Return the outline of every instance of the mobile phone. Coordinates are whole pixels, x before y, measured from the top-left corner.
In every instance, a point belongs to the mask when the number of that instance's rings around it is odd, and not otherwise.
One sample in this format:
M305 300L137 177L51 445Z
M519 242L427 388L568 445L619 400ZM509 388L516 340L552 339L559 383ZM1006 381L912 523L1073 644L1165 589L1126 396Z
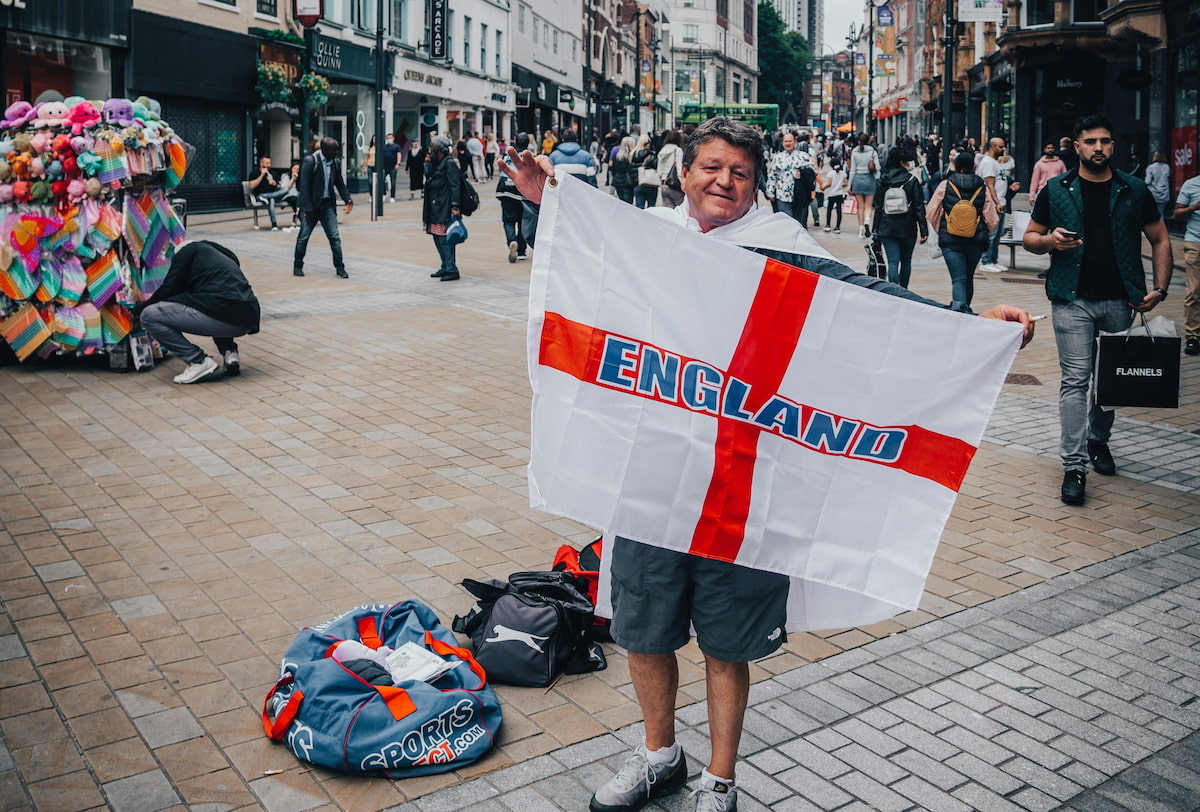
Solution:
M1067 239L1080 239L1079 234L1076 232L1067 230L1063 230L1062 235Z

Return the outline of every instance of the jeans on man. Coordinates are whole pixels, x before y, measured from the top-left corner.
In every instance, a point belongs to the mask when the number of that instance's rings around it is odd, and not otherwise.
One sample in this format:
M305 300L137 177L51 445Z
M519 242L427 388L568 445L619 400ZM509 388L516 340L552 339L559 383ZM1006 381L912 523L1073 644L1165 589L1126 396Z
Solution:
M1087 471L1089 459L1087 440L1108 443L1115 415L1114 411L1102 409L1094 403L1094 389L1089 393L1094 367L1095 340L1099 331L1114 332L1126 330L1132 322L1133 310L1123 300L1090 301L1079 299L1067 304L1052 303L1052 319L1059 359L1061 378L1059 397L1060 429L1060 455L1065 470Z
M982 257L981 262L984 264L996 264L998 261L999 242L1004 233L1006 214L1001 210L998 214L998 223L996 229L990 233L989 240L987 248Z
M942 256L947 266L952 284L952 301L970 305L973 297L973 282L975 269L978 265L984 247L976 244L942 248Z
M394 199L396 197L397 183L397 169L394 167L385 171L387 182L387 194L386 196Z
M303 212L301 218L301 228L296 242L293 265L295 270L302 270L309 239L317 224L321 225L330 243L335 270L340 273L345 271L340 237L337 220L337 207L331 199L327 199L320 204L316 212ZM309 217L315 214L313 220Z
M230 351L237 351L237 345L233 338L246 335L247 329L217 320L187 305L170 301L162 301L147 306L140 315L142 326L167 350L188 364L201 363L206 356L205 352L182 335L186 333L212 337L220 354Z
M806 196L792 202L792 215L803 227L807 228L808 224L811 201L811 196Z
M534 247L536 234L540 212L540 205L526 201L522 201L523 215L521 221L521 233L525 241L529 247Z
M643 209L657 205L658 191L658 187L638 184L634 189L634 204L637 208Z
M886 255L888 280L903 287L908 289L912 268L912 258L916 243L916 236L900 237L880 237Z
M777 197L774 201L777 213L778 212L786 214L790 217L794 217L793 210L794 201L784 201L778 198Z
M449 243L445 235L438 235L434 234L433 239L441 261L440 271L455 274L459 273L456 263L456 246Z
M281 200L289 194L290 189L280 189L272 192L254 195L267 203L267 209L272 228L277 228L276 209L276 201Z

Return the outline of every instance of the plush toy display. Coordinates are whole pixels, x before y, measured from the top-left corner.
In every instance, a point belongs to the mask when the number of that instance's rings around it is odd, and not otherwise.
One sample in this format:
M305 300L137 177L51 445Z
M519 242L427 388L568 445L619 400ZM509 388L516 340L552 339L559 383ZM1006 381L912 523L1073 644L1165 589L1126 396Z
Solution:
M6 107L0 128L0 250L20 260L0 265L0 323L15 325L0 334L21 360L58 353L85 354L110 350L127 336L132 326L126 307L149 297L162 282L176 247L184 238L183 225L166 194L183 178L191 152L162 118L160 104L146 97L92 101L75 96L32 103L17 100ZM81 341L81 312L93 313L99 326L87 341ZM42 321L48 330L38 331L29 318ZM25 315L15 321L9 318L19 311Z

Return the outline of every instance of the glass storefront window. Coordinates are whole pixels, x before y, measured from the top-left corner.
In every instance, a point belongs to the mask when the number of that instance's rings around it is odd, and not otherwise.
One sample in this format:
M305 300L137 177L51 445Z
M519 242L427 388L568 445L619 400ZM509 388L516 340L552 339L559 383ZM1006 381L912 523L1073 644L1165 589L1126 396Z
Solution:
M1054 23L1054 0L1028 0L1024 5L1025 20L1024 26L1032 26Z
M5 54L7 82L5 106L17 100L26 100L34 103L44 100L44 94L55 93L61 97L78 96L91 99L105 99L111 95L112 81L111 53L109 47L61 40L24 33L9 31L5 41Z

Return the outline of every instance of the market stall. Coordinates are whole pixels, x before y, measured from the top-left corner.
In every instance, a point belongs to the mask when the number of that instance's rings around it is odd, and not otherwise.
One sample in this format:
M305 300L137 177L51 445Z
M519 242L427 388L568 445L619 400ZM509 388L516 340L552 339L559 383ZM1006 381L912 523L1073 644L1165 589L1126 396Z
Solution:
M109 354L114 366L124 368L131 354L132 306L152 294L165 276L176 246L184 239L184 225L168 194L184 176L192 151L160 117L158 104L152 99L91 101L76 97L33 104L21 101L8 105L0 125L0 336L20 362L60 354ZM133 336L132 354L145 366L153 345L143 334Z

